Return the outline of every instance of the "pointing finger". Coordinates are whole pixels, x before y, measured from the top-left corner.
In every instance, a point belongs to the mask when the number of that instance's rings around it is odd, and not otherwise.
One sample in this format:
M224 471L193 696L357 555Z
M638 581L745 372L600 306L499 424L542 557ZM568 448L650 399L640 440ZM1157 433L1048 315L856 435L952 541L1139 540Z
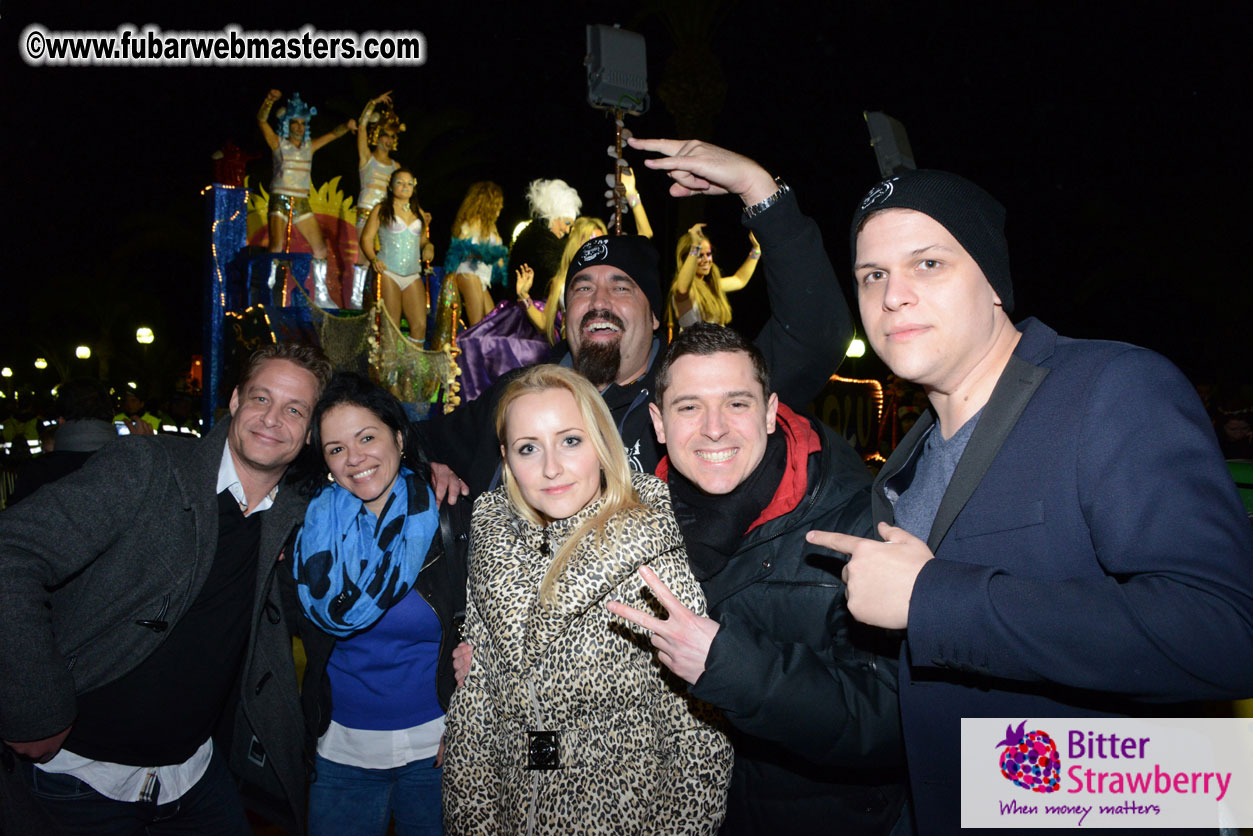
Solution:
M661 139L647 139L632 136L628 140L629 145L633 148L646 151L652 151L668 155L672 155L678 152L684 144L683 140Z
M842 533L813 530L807 533L806 540L811 543L851 556L855 548L863 543L874 542L868 539Z

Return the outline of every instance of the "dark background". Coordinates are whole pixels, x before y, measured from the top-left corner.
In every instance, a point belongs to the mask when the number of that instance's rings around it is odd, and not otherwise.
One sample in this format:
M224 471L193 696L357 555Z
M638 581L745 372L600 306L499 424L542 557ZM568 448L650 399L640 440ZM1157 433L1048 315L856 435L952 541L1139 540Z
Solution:
M580 189L586 213L601 214L612 125L586 103L584 26L618 22L647 36L652 109L627 123L640 136L696 135L752 156L793 185L805 210L817 219L848 295L848 224L853 205L879 175L861 112L882 109L906 124L918 165L962 172L1006 203L1018 318L1035 314L1066 335L1126 340L1154 348L1176 361L1195 382L1249 382L1250 252L1249 137L1250 15L1242 4L1135 4L839 2L613 4L598 2L500 5L380 2L218 6L197 11L168 4L0 4L5 211L0 363L40 388L67 372L96 374L96 361L68 360L76 343L112 345L111 377L142 373L150 385L164 386L199 352L207 229L201 189L210 182L210 154L229 140L261 156L248 167L251 185L268 184L271 164L254 116L269 88L298 92L320 110L311 127L315 136L358 114L367 99L390 88L408 126L395 157L417 171L420 201L435 215L433 234L440 262L457 205L470 181L492 178L506 190L502 235L525 216L524 185L534 177L562 177ZM121 23L156 24L167 30L216 30L233 22L248 30L419 30L427 36L428 62L422 67L29 67L20 60L18 36L33 21L55 30L111 30ZM636 166L668 278L678 234L694 220L706 220L724 272L733 271L749 249L734 198L684 202L668 198L664 177ZM345 136L315 156L314 185L343 174L342 190L357 195L355 142ZM763 281L732 296L736 324L752 334L766 318ZM133 340L141 323L158 334L146 357ZM870 359L844 365L847 374L878 374ZM55 361L47 372L34 372L35 355Z

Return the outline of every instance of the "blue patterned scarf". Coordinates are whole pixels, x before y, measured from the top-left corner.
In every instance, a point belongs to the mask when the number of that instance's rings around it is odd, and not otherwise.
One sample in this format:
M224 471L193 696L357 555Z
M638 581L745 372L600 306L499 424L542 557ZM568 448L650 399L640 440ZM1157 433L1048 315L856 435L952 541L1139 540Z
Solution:
M402 466L382 513L373 526L361 500L337 484L328 485L309 503L303 526L296 541L293 561L299 599L305 613L321 629L341 639L372 625L413 587L440 522L431 487L419 482L412 471Z

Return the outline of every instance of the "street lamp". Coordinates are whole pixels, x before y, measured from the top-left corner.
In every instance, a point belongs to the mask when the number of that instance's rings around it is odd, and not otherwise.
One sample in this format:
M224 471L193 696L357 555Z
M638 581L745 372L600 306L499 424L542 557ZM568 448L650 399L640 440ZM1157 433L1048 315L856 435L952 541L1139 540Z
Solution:
M75 350L75 354L78 359L89 359L91 356L91 349L85 345L78 345Z
M147 345L153 343L155 338L152 329L145 326L137 329L136 334L136 338L137 342L143 345Z

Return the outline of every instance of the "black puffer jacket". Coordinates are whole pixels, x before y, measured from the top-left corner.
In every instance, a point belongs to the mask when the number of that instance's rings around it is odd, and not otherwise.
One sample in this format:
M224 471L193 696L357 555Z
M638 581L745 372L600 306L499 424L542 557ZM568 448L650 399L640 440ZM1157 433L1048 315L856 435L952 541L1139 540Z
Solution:
M791 834L888 833L898 816L905 793L897 688L896 652L887 633L855 623L847 609L840 561L834 554L806 542L805 534L814 528L871 537L868 473L850 446L824 425L793 415L793 420L809 422L819 434L823 450L808 457L806 494L794 511L753 528L725 569L703 583L710 616L720 624L706 663L706 671L690 691L697 698L725 710L736 758L723 834L787 833Z

